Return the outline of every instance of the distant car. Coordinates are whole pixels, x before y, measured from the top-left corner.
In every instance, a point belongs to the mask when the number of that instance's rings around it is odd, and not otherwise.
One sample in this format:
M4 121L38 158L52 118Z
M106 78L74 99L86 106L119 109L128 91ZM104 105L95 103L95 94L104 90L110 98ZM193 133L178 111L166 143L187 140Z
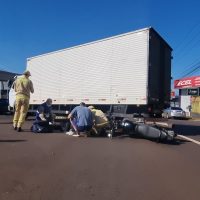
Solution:
M165 118L186 118L186 113L182 108L178 107L170 107L168 108L163 110L162 117Z

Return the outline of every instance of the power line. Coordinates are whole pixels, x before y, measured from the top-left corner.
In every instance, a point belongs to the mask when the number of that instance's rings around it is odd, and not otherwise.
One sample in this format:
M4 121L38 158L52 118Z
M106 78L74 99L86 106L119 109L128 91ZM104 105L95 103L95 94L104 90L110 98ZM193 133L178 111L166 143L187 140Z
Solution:
M184 45L184 42L196 28L199 26L200 22L197 22L185 35L185 37L183 39L174 49L179 49L180 48L183 43Z
M182 74L187 74L188 73L198 66L199 64L200 66L200 61L198 58L198 62L196 59L197 62L193 62L193 64L187 65L189 66L184 68L187 68L178 75L181 77L186 76Z
M176 48L176 51L174 51L176 56L176 59L179 61L176 63L180 63L180 61L182 61L186 54L190 55L192 51L198 44L199 46L200 38L199 40L200 30L200 24L198 21L187 33L181 43L180 42ZM185 40L188 38L190 40Z
M189 72L184 75L183 77L184 77L194 74L194 72L198 72L196 71L200 70L200 65L199 65L193 69Z
M183 78L189 75L190 74L194 74L194 72L197 72L199 70L200 62L199 58L195 60L192 64L186 66L188 67L185 67L186 69L177 75L176 76L180 77L178 78Z
M200 41L200 37L199 40L197 40L192 46L191 45L189 49L185 49L181 52L183 53L180 53L176 58L176 59L181 57L182 59L177 60L179 61L179 62L183 59L186 54L188 54L189 55L196 46L199 45ZM200 31L199 34L200 36Z

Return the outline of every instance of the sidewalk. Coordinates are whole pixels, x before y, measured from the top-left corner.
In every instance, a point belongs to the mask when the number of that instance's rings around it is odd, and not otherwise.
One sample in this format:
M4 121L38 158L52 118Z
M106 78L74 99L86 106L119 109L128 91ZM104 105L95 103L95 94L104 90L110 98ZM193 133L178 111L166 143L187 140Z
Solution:
M193 118L189 118L188 120L193 121L200 121L200 118L194 117Z
M191 117L187 117L190 119L188 120L196 121L200 121L200 114L198 113L191 113Z

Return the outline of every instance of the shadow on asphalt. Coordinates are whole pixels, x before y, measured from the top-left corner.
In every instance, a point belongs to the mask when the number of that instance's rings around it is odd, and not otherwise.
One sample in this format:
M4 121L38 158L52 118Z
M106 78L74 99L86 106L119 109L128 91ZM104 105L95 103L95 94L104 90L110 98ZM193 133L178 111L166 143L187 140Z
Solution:
M167 141L161 142L159 143L170 145L179 145L189 142L189 141L181 139L177 139L176 137L176 139L172 141Z
M0 140L0 143L6 142L4 143L15 142L26 142L28 140L17 140L12 139L8 140Z
M12 124L12 122L0 122L0 124Z
M157 143L168 145L179 145L189 142L189 141L182 139L176 138L172 141L160 141L148 139L139 137L131 137L127 135L118 135L120 136L116 136L112 138L121 139L129 138L137 140L138 139L147 140L152 142Z
M185 135L189 135L193 136L200 135L200 126L183 125L182 125L174 124L172 130L173 128L173 130L176 134Z

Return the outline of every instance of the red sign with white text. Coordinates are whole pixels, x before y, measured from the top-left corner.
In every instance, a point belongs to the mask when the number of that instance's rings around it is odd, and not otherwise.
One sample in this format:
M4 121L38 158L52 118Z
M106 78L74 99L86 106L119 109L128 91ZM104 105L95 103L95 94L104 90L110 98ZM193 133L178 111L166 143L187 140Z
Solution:
M192 76L194 77L190 77L177 80L174 81L174 89L188 88L199 87L200 87L200 76Z

